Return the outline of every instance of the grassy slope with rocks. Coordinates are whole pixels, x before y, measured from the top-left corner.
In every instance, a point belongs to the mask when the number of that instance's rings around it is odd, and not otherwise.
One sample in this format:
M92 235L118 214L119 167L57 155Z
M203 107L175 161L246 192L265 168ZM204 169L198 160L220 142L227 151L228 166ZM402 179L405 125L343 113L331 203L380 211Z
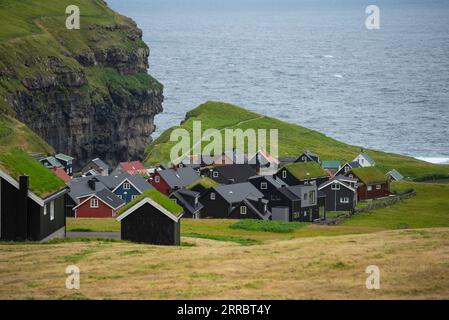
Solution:
M330 159L339 160L343 162L352 161L360 151L361 147L349 145L331 138L319 132L273 118L261 115L230 104L219 102L207 102L187 113L186 118L181 125L170 128L148 146L146 153L146 163L150 165L169 161L170 150L177 142L170 142L170 133L177 128L184 128L192 133L192 124L196 119L201 121L203 131L209 128L215 128L219 130L226 128L255 129L279 129L279 156L296 156L308 149L319 154L323 160ZM368 154L376 160L377 166L381 171L386 172L394 168L401 172L405 176L414 178L428 174L449 174L449 166L431 164L411 157L374 150L364 149ZM205 142L203 146L209 143Z

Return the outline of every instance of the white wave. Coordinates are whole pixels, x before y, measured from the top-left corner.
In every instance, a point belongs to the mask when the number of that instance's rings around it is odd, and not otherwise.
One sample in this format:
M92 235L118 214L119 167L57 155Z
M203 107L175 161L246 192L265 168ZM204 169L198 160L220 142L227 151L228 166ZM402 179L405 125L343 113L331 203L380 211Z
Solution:
M323 55L324 58L333 58L333 55Z
M449 158L441 157L416 157L416 159L424 161L435 164L449 164Z
M339 74L334 74L333 76L337 78L343 78L343 75Z

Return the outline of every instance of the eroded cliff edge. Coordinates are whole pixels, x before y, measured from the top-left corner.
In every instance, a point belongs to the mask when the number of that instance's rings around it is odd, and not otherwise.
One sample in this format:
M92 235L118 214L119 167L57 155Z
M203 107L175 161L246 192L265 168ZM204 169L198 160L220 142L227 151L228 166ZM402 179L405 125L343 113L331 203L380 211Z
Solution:
M28 34L13 34L0 40L0 111L12 115L32 129L59 152L67 153L77 158L80 167L93 157L100 157L114 164L120 161L142 158L146 147L151 140L150 135L155 129L154 122L155 115L162 112L163 86L147 73L150 50L142 40L142 32L133 21L110 10L104 2L99 0L83 0L81 4L81 30L69 30L65 28L64 1L57 2L57 7L45 11L42 16L34 17L36 8L28 8L34 15L29 17L24 12L24 21L30 21L37 27Z

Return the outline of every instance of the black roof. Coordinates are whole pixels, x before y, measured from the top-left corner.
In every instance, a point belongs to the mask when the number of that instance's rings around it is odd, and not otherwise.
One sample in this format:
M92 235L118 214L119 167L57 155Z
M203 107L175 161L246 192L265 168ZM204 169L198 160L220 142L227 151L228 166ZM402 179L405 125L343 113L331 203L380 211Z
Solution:
M92 162L104 170L109 170L109 164L108 166L105 162L98 158L94 159L93 158Z
M177 199L182 207L191 214L197 213L199 211L203 208L203 205L199 202L198 201L196 206L191 205L186 199L186 197L189 197L194 198L199 197L200 194L197 192L185 189L181 189L172 193L171 196Z
M256 172L251 165L247 164L234 164L230 165L226 165L218 167L212 169L212 171L216 171L220 173L225 179L231 180L235 183L245 182L247 179L256 175Z
M184 167L180 168L164 170L159 171L160 175L171 188L181 188L192 184L201 178L195 170L190 167Z
M212 190L220 194L227 202L231 204L240 202L244 199L249 197L258 198L263 198L263 194L249 182L242 183L233 184L225 185L215 186Z
M274 187L278 189L282 187L284 187L288 186L284 181L277 177L274 177L270 175L260 176L262 175L255 175L257 176L250 177L248 180L248 181L253 180L264 180L269 183Z
M100 199L111 207L115 209L116 209L124 205L125 203L126 202L119 198L114 194L109 189L105 188L95 193L95 196Z

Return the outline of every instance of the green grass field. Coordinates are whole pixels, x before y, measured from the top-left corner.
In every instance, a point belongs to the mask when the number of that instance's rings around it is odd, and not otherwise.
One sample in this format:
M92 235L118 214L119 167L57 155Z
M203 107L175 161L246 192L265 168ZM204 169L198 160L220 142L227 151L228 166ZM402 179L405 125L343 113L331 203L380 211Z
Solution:
M285 122L249 111L234 105L218 102L208 102L187 113L186 118L181 126L176 126L167 130L150 144L146 151L146 161L148 165L168 162L170 158L170 150L177 143L170 141L171 132L175 129L181 127L192 133L193 121L201 121L203 131L210 128L220 129L223 137L225 128L234 129L279 129L279 156L297 156L307 149L319 154L323 160L329 159L338 160L344 163L353 160L360 151L360 146L352 146L336 140L316 131L305 128L298 125ZM436 174L449 175L449 166L432 164L409 157L380 151L364 149L377 163L376 167L385 173L394 168L407 177L414 178L429 174ZM208 144L204 142L203 146ZM235 146L238 148L243 146Z

